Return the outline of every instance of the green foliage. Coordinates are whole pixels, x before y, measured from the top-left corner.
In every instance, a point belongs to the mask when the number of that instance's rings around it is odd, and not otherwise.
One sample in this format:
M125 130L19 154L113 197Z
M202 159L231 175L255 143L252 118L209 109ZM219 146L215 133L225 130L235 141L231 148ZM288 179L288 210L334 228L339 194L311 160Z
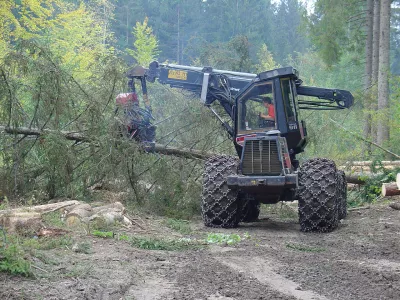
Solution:
M392 169L387 169L382 165L380 161L374 161L371 167L372 176L367 177L363 178L365 180L365 184L361 187L360 195L363 203L370 203L374 202L377 198L381 196L382 188L382 183L388 183L396 181L396 174L400 172L400 168ZM349 203L354 206L355 203Z
M257 73L278 68L281 66L275 62L273 56L273 54L268 50L267 45L263 43L258 53L257 52L258 64L256 65L256 69Z
M158 42L155 36L152 32L152 28L148 26L148 18L146 17L143 22L144 23L137 22L134 28L133 32L135 39L134 46L134 50L128 49L127 48L127 52L136 60L137 64L144 66L148 66L151 61L155 60L159 52L158 49Z
M357 16L364 11L361 2L354 0L349 1L345 0L335 1L325 0L316 1L314 13L306 19L312 42L317 48L323 60L328 66L332 66L340 61L342 55L349 51L353 51L357 54L361 52L364 46L364 34L361 17L357 24L355 16Z
M28 260L25 259L25 254L23 250L19 245L15 244L10 244L5 247L0 248L0 271L9 273L15 275L31 276L31 266Z
M93 232L92 230L92 235L97 236L95 237L108 238L114 238L114 232L110 231L104 231L94 230Z
M207 235L206 242L209 244L219 244L234 245L240 242L243 239L237 234L232 234L214 233L210 233Z
M166 220L165 224L169 227L176 231L180 232L182 234L188 234L192 233L192 228L191 230L190 222L185 220L181 220L169 218L169 219Z

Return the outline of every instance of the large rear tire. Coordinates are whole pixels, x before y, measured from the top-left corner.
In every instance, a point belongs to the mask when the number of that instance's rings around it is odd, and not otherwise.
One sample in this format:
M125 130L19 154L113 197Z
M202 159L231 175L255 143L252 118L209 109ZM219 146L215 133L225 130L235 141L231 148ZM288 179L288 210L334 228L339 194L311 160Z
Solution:
M299 209L299 220L302 232L329 232L335 229L338 225L338 173L335 164L332 160L319 158L306 161L301 167L299 173L299 187L298 191Z
M347 214L347 182L346 177L344 171L340 170L339 172L338 170L338 176L340 184L339 185L339 193L338 206L339 204L338 211L338 216L339 220L346 218Z
M227 184L227 176L230 175L237 174L239 160L235 157L224 155L220 155L218 156L214 156L208 159L205 164L203 178L202 207L202 215L205 226L212 227L231 228L237 226L240 220L240 202L238 196L238 191L230 189Z
M242 207L240 221L243 222L253 222L257 221L260 213L260 202L253 199L255 198L250 195L251 194L240 192L239 197L241 201L241 205Z

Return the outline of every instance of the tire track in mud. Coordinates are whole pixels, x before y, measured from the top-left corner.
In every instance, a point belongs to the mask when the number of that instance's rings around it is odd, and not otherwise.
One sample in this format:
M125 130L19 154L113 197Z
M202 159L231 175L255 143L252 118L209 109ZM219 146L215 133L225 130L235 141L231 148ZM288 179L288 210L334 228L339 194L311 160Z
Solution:
M266 285L281 293L295 298L301 300L329 300L324 296L320 295L312 291L306 290L301 290L300 285L293 281L282 276L274 271L274 267L272 263L265 260L259 257L229 257L229 261L227 258L218 258L218 260L227 266L238 272L241 272L256 278L261 284Z

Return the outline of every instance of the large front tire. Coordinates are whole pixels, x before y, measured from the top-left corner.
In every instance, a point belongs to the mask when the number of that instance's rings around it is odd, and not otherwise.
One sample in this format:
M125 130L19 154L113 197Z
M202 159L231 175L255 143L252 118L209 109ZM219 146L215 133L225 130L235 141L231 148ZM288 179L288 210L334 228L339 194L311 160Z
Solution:
M335 229L338 225L338 173L334 162L328 159L322 159L319 158L306 161L301 167L299 173L299 188L298 192L299 208L299 220L302 232L329 232Z
M237 191L229 188L227 184L227 176L237 174L238 165L239 163L238 159L235 157L224 155L217 156L214 156L207 160L205 164L203 178L202 207L202 215L205 226L212 227L231 228L237 226L240 220L240 214L241 210Z

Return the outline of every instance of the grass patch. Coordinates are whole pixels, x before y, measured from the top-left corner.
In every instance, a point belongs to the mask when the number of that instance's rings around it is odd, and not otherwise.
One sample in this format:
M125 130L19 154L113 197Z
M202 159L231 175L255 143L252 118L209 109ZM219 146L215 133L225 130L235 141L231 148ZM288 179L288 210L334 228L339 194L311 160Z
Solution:
M286 244L286 248L287 248L299 251L306 252L313 252L315 253L322 252L326 251L326 249L317 247L313 247L305 245L292 243L288 243Z
M182 234L188 234L192 233L192 228L191 230L190 222L186 220L182 220L170 218L164 222L166 226Z
M207 236L206 240L207 244L219 244L230 245L234 245L238 243L244 238L244 239L248 239L250 236L246 232L243 238L241 237L237 234L233 234L213 233L209 233Z
M92 233L93 236L104 238L114 238L115 235L114 232L110 231L103 231L97 230L93 230Z

